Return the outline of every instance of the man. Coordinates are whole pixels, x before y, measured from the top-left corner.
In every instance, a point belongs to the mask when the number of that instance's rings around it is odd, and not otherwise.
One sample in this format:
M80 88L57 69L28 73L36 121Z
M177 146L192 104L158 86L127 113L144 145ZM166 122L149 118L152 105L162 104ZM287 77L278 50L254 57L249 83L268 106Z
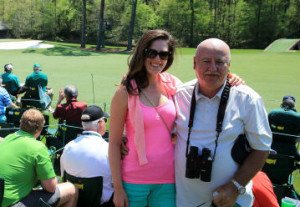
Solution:
M42 72L41 65L39 64L34 64L33 67L33 73L32 73L26 77L25 84L23 88L20 90L26 90L26 92L24 96L23 96L21 100L23 105L27 106L28 107L33 106L39 108L45 109L50 106L53 95L51 88L47 88L48 80L48 78L46 74Z
M43 91L46 92L46 88L48 83L48 78L46 74L42 72L41 73L42 69L40 64L34 64L33 67L33 73L32 73L26 77L25 86L26 87L33 90L38 90L38 85L40 85L41 86Z
M230 63L230 47L220 39L212 38L203 41L198 45L194 62L194 69L198 80L181 85L178 90L175 96L175 103L177 110L176 128L178 135L175 151L176 199L177 206L192 207L199 206L208 207L213 203L219 207L231 207L236 203L243 207L252 207L253 197L251 190L251 179L262 167L269 153L270 147L272 140L265 109L261 97L249 87L244 85L229 88L230 93L226 108L226 103L219 106L221 100L225 100L220 96L228 97L223 91L224 88L228 89L226 82L226 78L229 71ZM250 144L252 150L244 162L239 166L234 161L231 155L231 150L236 138L241 134L245 134ZM195 167L196 171L200 169L200 174L195 179L189 178L190 163L186 163L191 154L198 148L199 153L196 152L197 160L201 160L202 164L196 163ZM191 103L195 104L194 116L190 117ZM193 125L189 135L189 120L193 120ZM222 123L222 114L217 111L225 111ZM225 106L227 111L221 108ZM219 115L217 124L217 114ZM205 167L202 163L206 163Z
M282 101L281 108L271 110L268 116L271 129L273 133L273 140L272 147L278 154L282 154L292 156L294 156L297 161L300 161L300 156L296 144L299 139L300 133L300 113L296 111L295 104L295 97L288 95L283 97Z
M295 101L296 103L295 97L288 95L289 96L284 96L282 101L281 108L275 109L270 112L268 116L269 118L270 126L273 132L277 132L282 133L293 135L300 135L300 113L296 111L295 105Z
M83 130L79 129L77 129L82 127L81 122L81 117L83 110L87 107L86 103L82 102L81 102L77 100L78 92L77 88L73 85L68 85L63 89L65 90L60 90L59 95L58 101L56 105L56 108L53 114L54 119L59 119L59 124L61 124L65 121L66 121L66 125L77 127L76 128L72 128L75 133L69 134L66 138L65 143L67 143L75 138L75 136ZM61 103L64 98L66 98L66 103L62 104ZM62 135L59 136L62 137Z
M63 153L61 157L61 174L63 175L64 171L73 176L83 178L90 178L99 176L103 176L103 188L101 200L102 206L106 202L112 203L112 195L113 191L110 170L108 160L108 143L101 137L105 132L106 128L106 124L107 114L98 106L93 105L86 108L81 116L82 124L84 130L82 134L74 140L68 143L65 147Z
M0 76L2 76L4 86L10 95L11 94L13 96L17 96L19 92L20 88L20 83L19 79L16 75L12 73L13 67L13 65L11 64L5 64L4 67L4 73Z
M4 197L2 207L13 206L19 206L38 207L39 199L42 198L47 203L52 206L64 206L71 207L76 206L77 198L77 192L75 187L70 183L65 183L57 184L57 181L47 149L43 143L36 140L43 128L45 120L41 112L35 109L30 109L25 111L20 120L20 130L14 133L9 135L1 142L0 147L1 154L0 159L0 177L4 177L5 184ZM31 190L38 185L39 180L41 182L42 190Z
M10 96L6 90L6 89L1 86L0 87L0 123L5 123L7 119L5 115L5 110L7 107L12 108L18 108L12 101ZM0 76L0 86L2 83L2 79Z

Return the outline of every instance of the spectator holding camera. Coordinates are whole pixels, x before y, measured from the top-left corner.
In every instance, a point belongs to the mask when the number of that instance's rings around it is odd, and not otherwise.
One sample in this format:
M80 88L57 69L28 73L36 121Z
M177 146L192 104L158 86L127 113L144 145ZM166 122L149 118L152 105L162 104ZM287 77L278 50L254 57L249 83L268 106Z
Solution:
M208 207L213 204L219 207L231 207L236 203L241 206L246 207L252 206L253 200L253 196L251 190L251 179L263 166L269 152L272 140L266 112L262 99L259 95L246 85L241 85L234 87L230 87L226 80L228 75L230 64L230 48L223 40L212 38L203 41L198 45L194 59L194 69L196 74L197 80L186 83L179 87L174 97L177 111L176 127L177 131L177 143L175 147L176 202L176 206L192 207L199 206ZM233 159L231 154L231 150L237 138L241 134L245 134L252 150L243 163L239 166Z
M63 124L65 120L65 124L69 126L73 132L74 133L68 133L65 142L66 143L76 138L78 134L82 132L81 116L83 111L86 109L87 105L85 102L82 102L77 100L78 94L78 89L73 85L67 85L64 89L59 91L59 95L55 110L54 111L53 116L55 119L59 119L59 124ZM62 132L61 131L58 135L58 139L62 140L63 138ZM63 103L61 103L65 98L66 102L62 104Z
M78 90L76 86L72 85L66 85L64 89L59 91L59 95L55 110L53 114L54 119L59 119L59 121L60 125L65 119L67 125L77 126L78 127L82 127L81 122L81 116L83 111L87 106L87 104L83 102L77 100L78 94ZM66 102L62 104L63 103L61 103L65 98Z

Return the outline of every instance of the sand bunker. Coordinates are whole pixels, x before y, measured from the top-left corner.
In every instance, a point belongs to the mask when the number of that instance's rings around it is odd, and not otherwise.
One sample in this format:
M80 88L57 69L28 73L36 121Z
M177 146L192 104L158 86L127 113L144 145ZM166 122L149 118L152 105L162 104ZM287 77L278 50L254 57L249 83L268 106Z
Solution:
M41 43L44 41L38 40L27 40L29 41L25 41L9 42L0 42L0 50L5 50L22 49L29 49L46 48L52 48L55 46L53 45Z

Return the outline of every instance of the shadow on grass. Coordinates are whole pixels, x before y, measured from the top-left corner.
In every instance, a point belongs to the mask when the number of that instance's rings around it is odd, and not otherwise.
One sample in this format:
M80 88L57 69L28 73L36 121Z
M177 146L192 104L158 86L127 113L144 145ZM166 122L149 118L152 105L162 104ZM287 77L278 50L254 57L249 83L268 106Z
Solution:
M44 49L28 49L23 52L24 53L33 53L42 54L48 56L88 56L92 55L92 53L88 51L84 50L76 49L77 48L59 46L55 46L54 48Z
M45 49L27 49L22 52L25 53L33 53L42 54L48 56L84 56L101 55L120 54L128 54L130 53L122 48L104 48L100 50L102 51L96 51L94 47L90 48L82 49L78 48L78 46L69 46L71 45L66 46L58 45L53 48Z

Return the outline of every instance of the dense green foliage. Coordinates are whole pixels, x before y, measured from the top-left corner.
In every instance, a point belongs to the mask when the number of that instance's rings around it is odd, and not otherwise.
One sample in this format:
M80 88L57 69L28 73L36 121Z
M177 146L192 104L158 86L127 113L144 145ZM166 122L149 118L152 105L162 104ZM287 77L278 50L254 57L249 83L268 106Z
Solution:
M171 32L176 38L181 45L194 46L201 40L212 36L221 38L228 42L232 47L239 48L264 48L277 38L300 38L300 0L106 0L105 3L104 19L107 24L105 35L106 44L122 44L127 45L128 35L132 13L132 5L137 1L137 5L134 24L133 40L136 41L145 30L156 28L162 28ZM11 37L16 38L26 38L56 40L79 41L82 27L82 0L0 0L0 19L9 25ZM85 0L87 17L86 26L86 42L96 44L99 27L100 7L100 0Z

